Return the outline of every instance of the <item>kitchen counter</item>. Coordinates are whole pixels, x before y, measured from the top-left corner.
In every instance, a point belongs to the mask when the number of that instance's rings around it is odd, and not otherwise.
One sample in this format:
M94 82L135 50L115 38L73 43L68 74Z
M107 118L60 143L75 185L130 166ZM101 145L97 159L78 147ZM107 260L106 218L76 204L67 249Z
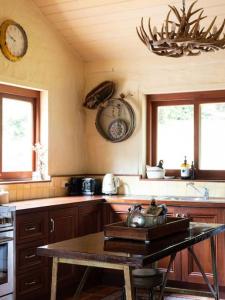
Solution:
M203 198L198 197L166 196L155 196L135 195L118 195L114 196L105 196L106 201L109 203L118 203L135 204L139 202L143 204L148 204L154 199L158 202L167 204L169 206L186 206L190 205L193 207L225 207L225 198L218 198L220 197L214 198L212 197L207 200Z
M168 198L158 196L156 197L152 196L138 195L117 195L113 196L103 195L96 195L94 196L67 196L63 197L49 198L29 200L23 201L11 202L4 205L11 206L15 206L17 212L23 212L30 209L39 209L46 208L54 206L54 207L65 206L65 205L69 207L70 205L88 202L93 201L105 201L109 203L122 203L131 205L140 202L143 204L149 204L153 198L158 202L162 202L168 205L177 206L185 206L190 205L194 207L212 207L212 205L215 207L225 207L225 198L209 198L209 200L205 200L200 198L196 198L190 197L190 201L186 196L185 200L181 198L172 196Z
M65 206L69 206L75 204L83 203L93 201L101 201L105 198L101 195L99 196L69 196L61 197L38 199L22 201L12 202L5 204L7 206L14 206L16 207L16 211L23 212L30 209L36 209L53 207L53 206L57 208L58 207L63 205L65 208Z

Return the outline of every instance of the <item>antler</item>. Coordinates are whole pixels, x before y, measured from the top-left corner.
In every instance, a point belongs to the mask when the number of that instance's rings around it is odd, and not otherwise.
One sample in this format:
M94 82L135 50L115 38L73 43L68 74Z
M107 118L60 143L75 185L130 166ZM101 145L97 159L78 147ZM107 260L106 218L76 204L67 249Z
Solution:
M220 28L215 33L215 27L214 27L217 17L214 18L207 29L200 28L200 22L207 17L203 15L204 11L203 8L192 10L197 2L197 0L190 5L187 14L183 8L181 15L175 6L169 6L170 10L167 15L165 24L163 24L160 32L156 32L152 31L150 17L148 21L148 28L149 36L144 28L144 22L142 17L141 21L141 25L136 29L139 39L154 53L161 56L176 57L180 57L184 55L190 56L194 56L198 55L202 52L209 52L216 51L220 49L225 49L225 34L221 40L220 37L225 27L225 18ZM170 20L170 17L172 12L173 12L177 20L176 22ZM198 18L192 20L190 19L199 12ZM169 28L169 24L173 24L172 29Z

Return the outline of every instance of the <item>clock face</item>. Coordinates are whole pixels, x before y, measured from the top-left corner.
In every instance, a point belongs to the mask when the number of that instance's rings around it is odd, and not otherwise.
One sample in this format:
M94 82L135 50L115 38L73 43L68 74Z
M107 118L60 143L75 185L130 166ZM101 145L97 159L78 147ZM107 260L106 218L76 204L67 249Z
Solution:
M24 55L26 50L26 39L24 35L24 33L19 26L15 25L10 25L7 27L6 34L6 44L9 50L13 56L19 57Z
M12 61L17 61L23 57L26 54L28 46L28 43L26 34L23 28L17 23L11 20L7 20L1 24L1 49L6 58L7 58Z

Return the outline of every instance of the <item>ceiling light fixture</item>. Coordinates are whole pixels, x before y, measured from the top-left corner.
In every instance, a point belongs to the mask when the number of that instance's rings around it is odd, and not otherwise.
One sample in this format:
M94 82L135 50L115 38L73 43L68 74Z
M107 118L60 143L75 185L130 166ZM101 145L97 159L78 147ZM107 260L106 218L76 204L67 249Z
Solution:
M148 21L148 30L149 34L145 31L143 17L141 20L141 25L136 28L140 40L146 45L149 50L157 55L170 57L195 56L199 55L203 52L214 52L221 49L225 49L225 33L222 38L221 35L225 26L225 19L219 29L215 26L216 16L206 30L205 27L200 26L200 22L207 17L203 15L205 9L201 8L194 11L192 10L197 1L193 2L186 13L185 0L183 0L183 7L180 14L177 8L169 5L170 10L165 21L162 26L161 31L158 31L156 26L154 26L152 31L150 17ZM177 21L171 21L170 17L172 11L176 17ZM198 13L199 13L198 18L191 20L193 16Z

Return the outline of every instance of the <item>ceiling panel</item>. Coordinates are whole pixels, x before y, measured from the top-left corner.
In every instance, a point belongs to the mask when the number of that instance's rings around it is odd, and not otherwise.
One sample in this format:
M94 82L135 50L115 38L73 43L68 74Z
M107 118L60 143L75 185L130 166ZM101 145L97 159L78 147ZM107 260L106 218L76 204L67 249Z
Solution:
M168 10L168 3L177 7L181 7L182 0L173 0L169 1L165 0L33 0L43 13L51 22L56 27L60 33L85 61L93 61L97 59L110 59L126 57L128 59L134 59L145 55L148 50L144 48L137 36L135 28L140 24L140 20L143 15L146 21L150 15L153 25L161 26L166 17ZM210 18L203 22L207 25L216 14L218 17L218 26L225 16L225 0L199 0L195 7L205 8L205 14ZM194 1L186 0L187 7Z

